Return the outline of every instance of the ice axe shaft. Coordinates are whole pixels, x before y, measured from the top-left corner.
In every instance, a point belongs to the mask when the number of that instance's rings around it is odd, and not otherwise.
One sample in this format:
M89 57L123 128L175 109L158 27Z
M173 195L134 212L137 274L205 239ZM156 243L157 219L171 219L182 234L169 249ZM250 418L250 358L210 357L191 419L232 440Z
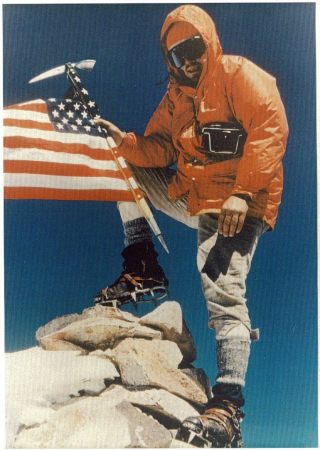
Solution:
M142 198L138 198L134 190L134 189L123 170L123 168L118 160L116 153L113 149L116 145L112 137L110 136L104 131L109 148L114 158L118 168L126 182L129 188L132 193L137 205L145 218L148 222L150 227L157 238L167 253L169 254L169 250L163 237L160 229L146 201L142 196Z

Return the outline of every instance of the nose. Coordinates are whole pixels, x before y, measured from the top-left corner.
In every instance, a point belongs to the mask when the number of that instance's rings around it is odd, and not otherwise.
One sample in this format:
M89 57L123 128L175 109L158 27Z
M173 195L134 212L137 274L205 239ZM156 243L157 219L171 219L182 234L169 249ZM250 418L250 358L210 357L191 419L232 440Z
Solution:
M183 63L184 63L182 67L187 67L192 66L194 65L196 60L192 60L190 59L184 58Z

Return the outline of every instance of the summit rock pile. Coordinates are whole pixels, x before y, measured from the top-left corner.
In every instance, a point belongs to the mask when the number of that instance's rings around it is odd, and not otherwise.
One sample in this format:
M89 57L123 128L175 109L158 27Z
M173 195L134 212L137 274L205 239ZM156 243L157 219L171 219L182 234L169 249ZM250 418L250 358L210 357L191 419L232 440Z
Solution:
M210 383L204 371L192 365L196 357L195 345L183 318L180 306L176 301L167 301L148 314L140 318L132 314L115 308L98 306L86 309L80 314L72 314L57 318L40 328L35 335L40 346L17 352L6 354L6 431L8 448L148 448L188 447L174 439L178 427L186 417L199 414L211 393Z

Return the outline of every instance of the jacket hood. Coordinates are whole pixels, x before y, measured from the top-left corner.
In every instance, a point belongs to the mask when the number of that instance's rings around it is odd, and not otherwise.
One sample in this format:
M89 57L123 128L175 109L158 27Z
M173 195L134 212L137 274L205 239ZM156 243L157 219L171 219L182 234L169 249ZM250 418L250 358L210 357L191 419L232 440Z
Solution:
M169 30L176 22L186 22L194 26L198 31L207 47L207 62L203 69L198 85L199 86L208 73L213 74L215 69L222 57L222 50L214 22L206 12L200 8L194 5L183 5L172 11L166 18L161 30L161 34L160 38L161 42L161 46L169 73L174 77L177 78L177 69L173 68L169 63L166 56L167 52L166 43L166 37Z

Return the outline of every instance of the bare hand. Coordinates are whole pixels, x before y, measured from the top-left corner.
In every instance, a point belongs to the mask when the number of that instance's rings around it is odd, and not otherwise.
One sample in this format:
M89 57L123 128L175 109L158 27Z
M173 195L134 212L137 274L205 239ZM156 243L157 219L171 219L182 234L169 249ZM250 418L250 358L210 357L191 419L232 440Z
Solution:
M94 120L96 125L106 129L109 134L113 139L117 147L121 144L124 137L126 133L120 130L117 126L112 123L101 118Z
M242 229L248 209L247 203L244 199L234 196L230 196L224 203L221 210L218 220L218 233L223 235L225 237L232 237L236 234L240 233Z

